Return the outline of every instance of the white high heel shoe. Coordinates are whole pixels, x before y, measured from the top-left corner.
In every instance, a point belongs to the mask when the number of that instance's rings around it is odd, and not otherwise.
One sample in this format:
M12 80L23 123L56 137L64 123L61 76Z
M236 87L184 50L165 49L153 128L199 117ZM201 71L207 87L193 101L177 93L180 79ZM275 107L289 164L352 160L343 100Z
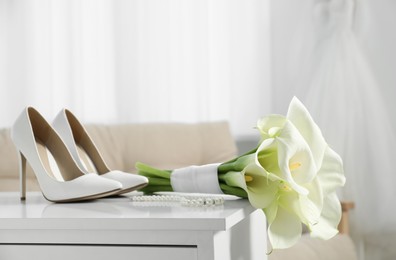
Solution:
M146 177L130 173L123 172L118 170L110 170L93 141L84 127L74 115L68 109L62 109L54 119L53 126L59 133L69 149L73 157L80 167L87 170L87 172L95 172L100 176L118 181L122 184L123 188L118 194L129 192L143 187L148 184L148 180Z
M19 169L21 189L21 200L26 199L26 160L29 162L37 178L44 197L48 200L54 202L70 202L94 199L112 195L118 193L122 186L119 182L100 177L94 173L87 174L81 170L74 160L66 146L60 137L47 121L42 117L38 111L31 107L27 107L17 119L12 128L11 135L13 141L19 153Z

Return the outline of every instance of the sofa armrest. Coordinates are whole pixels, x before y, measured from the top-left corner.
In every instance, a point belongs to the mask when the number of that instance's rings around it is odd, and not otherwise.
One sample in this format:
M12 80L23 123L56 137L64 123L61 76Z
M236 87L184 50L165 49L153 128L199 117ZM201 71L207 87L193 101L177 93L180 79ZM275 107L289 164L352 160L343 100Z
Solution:
M355 206L354 202L349 202L343 201L345 202L341 202L342 210L342 215L341 220L339 224L338 229L341 234L349 234L349 210L353 209Z

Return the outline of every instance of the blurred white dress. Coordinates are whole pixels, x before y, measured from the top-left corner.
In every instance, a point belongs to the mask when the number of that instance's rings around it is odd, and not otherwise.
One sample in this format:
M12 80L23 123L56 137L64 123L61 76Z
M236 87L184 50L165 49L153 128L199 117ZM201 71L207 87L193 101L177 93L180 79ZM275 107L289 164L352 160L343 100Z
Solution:
M313 0L311 4L312 12L312 20L302 25L305 29L298 31L306 35L300 35L300 42L296 42L294 53L298 53L292 68L296 68L294 77L297 89L296 94L301 97L320 127L327 141L343 158L347 184L341 195L341 198L355 201L356 207L352 213L352 233L362 259L396 259L396 171L393 165L396 164L396 149L395 132L392 127L377 84L367 60L358 44L352 29L356 0Z

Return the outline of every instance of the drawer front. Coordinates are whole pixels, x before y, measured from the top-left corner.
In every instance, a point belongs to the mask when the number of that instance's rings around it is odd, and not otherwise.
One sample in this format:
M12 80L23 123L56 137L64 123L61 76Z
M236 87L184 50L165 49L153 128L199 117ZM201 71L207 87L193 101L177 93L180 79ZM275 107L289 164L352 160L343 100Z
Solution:
M189 247L181 246L134 246L124 245L120 246L106 245L35 245L0 245L0 259L24 260L29 259L52 260L87 260L91 259L98 260L157 260L161 259L184 260L197 260L197 248L193 246Z

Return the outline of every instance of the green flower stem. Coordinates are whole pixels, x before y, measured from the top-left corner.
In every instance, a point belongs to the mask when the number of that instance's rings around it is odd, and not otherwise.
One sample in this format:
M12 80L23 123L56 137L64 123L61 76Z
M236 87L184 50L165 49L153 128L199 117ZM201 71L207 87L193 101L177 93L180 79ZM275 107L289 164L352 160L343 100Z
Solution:
M163 185L165 186L157 185L152 185L154 186L149 185L139 190L145 193L151 194L152 193L160 191L167 191L172 192L173 190L171 186Z
M138 171L138 174L144 176L148 178L157 178L166 180L170 180L170 178L160 176L159 174L158 176L158 173Z
M170 176L172 171L168 170L161 170L139 162L135 164L139 174L148 177L149 181L149 185L139 190L145 193L151 193L159 191L173 191L170 180ZM218 168L220 187L225 194L233 195L245 198L247 198L247 193L242 189L238 187L233 187L226 184L226 182L229 182L227 172L232 171L241 171L250 160L251 162L251 158L250 154L240 157L236 158L233 162L226 163L221 165L221 172Z
M150 176L155 176L167 179L170 179L171 171L167 170L161 170L150 166L139 162L138 161L135 165L135 166L139 172L139 174L144 175L146 174L147 176L152 175Z
M218 167L218 171L220 174L229 172L230 171L241 171L250 163L254 161L254 154L252 153L250 153L239 157L235 160L231 162L227 162L222 164Z
M226 173L218 173L218 177L219 183L225 183L226 181Z
M239 197L246 198L248 197L246 191L240 188L228 186L228 185L221 183L220 182L220 187L225 194L238 196Z
M171 186L171 183L169 179L159 178L152 177L148 177L149 181L149 185L164 186Z
M253 154L257 151L258 145L257 147L241 155L230 160L223 163L224 164L226 164L234 162L239 158L247 155Z

